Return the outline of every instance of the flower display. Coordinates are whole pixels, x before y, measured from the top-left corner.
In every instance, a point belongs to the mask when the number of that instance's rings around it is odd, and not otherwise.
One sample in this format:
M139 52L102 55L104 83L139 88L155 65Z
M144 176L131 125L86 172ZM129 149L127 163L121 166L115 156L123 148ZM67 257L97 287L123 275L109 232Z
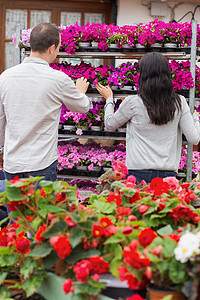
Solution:
M88 170L92 170L94 166L107 166L111 167L113 163L117 160L125 161L125 148L124 144L114 145L110 147L106 146L102 147L97 143L93 142L81 144L77 141L71 142L61 142L58 146L58 170L62 170L64 168L73 168L79 165L86 165L88 168Z
M192 158L192 170L193 174L195 174L197 175L200 169L200 152L196 151L193 151ZM179 170L181 173L181 171L185 173L186 173L187 169L187 150L186 148L182 148L181 158L179 166Z
M76 23L67 27L64 26L60 27L61 31L61 50L64 50L68 54L74 54L79 48L79 42L98 42L98 49L102 51L108 51L110 44L114 43L121 49L123 44L127 44L133 47L138 43L146 47L148 47L155 43L165 44L166 43L173 43L181 47L191 45L192 33L192 29L191 22L179 23L174 22L169 23L156 19L146 24L141 23L134 25L128 25L120 26L112 24L86 23L85 25L81 26ZM29 45L30 34L32 27L27 30L23 30L23 36L17 45L21 48ZM197 48L200 44L200 28L198 23L197 26ZM16 34L12 39L16 43Z
M114 68L113 66L102 66L94 67L89 63L80 62L80 64L74 65L66 63L61 64L57 63L51 64L52 69L60 70L72 78L76 82L77 78L84 77L92 84L102 83L102 85L117 86L120 88L122 88L127 85L131 85L135 90L138 90L139 84L139 75L138 64L137 62L133 63L130 62L124 63ZM172 80L175 91L179 92L180 90L187 89L194 87L194 83L191 75L190 68L190 61L182 62L173 61L168 63L170 68ZM200 91L199 84L199 78L200 68L196 65L196 87L196 96L198 96Z
M88 167L92 170L92 166L109 167L114 166L115 161L121 161L125 164L126 152L125 154L126 148L123 144L114 145L110 147L106 146L100 148L99 144L94 142L90 143L81 144L77 141L72 142L60 142L58 146L58 169L59 171L66 168L72 169L80 165L84 165ZM200 169L200 161L199 152L193 150L193 161L192 172L197 175ZM187 163L187 149L182 148L182 154L179 166L179 172L182 171L186 173ZM168 185L173 187L177 185L177 181L173 179L169 179ZM162 188L158 183L157 186L158 191L156 191L156 185L154 186L155 190L155 193L159 193L159 190L164 189L165 183ZM15 205L21 204L16 202Z

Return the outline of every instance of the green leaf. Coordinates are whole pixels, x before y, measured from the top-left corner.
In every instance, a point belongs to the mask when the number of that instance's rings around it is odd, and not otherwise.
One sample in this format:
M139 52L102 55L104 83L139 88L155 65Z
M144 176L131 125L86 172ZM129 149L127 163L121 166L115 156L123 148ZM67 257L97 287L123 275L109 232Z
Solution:
M40 204L40 208L43 209L44 209L49 212L56 213L62 212L66 212L66 210L60 207L57 207L52 205L44 204Z
M10 217L7 217L3 219L0 221L0 228L2 224L7 221Z
M115 252L115 259L122 259L122 247L118 244L119 245L115 245L114 254Z
M172 300L173 295L169 295L167 297L166 295L163 299L162 297L162 300Z
M3 281L4 281L7 276L7 272L4 272L0 274L0 285L1 285Z
M156 211L159 205L157 202L154 202L150 208L149 206L149 210L148 208L147 212L145 212L144 216L147 216L152 214L152 212Z
M13 255L0 255L0 266L3 267L11 266L15 265L18 261L18 259L16 255L12 254Z
M0 256L3 255L8 255L12 253L12 249L8 247L0 247Z
M114 210L116 208L116 204L114 203L101 202L97 200L95 200L94 203L94 205L96 209L96 211L106 214L111 214Z
M72 264L73 264L77 261L79 260L86 259L92 256L100 255L100 251L95 249L94 249L87 251L80 245L79 245L74 249L73 250L69 256L65 259L67 263L71 265Z
M86 300L85 296L79 293L74 294L76 293L72 294L70 293L69 292L68 297L71 297L66 299L69 300Z
M41 180L39 184L41 187L53 187L53 182L51 181Z
M11 211L9 214L9 217L13 219L15 219L22 216L21 215L19 212L15 211Z
M35 231L37 231L40 224L42 220L40 217L36 217L32 222L32 226Z
M88 284L78 284L77 283L76 288L81 291L81 293L88 295L97 295L100 291L100 289L99 288L95 288L93 287Z
M13 298L10 298L10 290L9 292L8 288L5 287L1 287L0 290L0 299L3 300L13 300Z
M29 278L31 279L26 279L23 284L23 288L26 292L28 298L29 297L37 291L37 290L41 285L43 281L46 276L46 274L44 273L42 274L34 274Z
M37 271L42 268L39 266L40 262L36 260L31 259L30 257L26 257L25 261L24 262L24 266L20 268L20 274L23 274L24 278L24 279L28 279L29 278L31 274L33 274L36 269Z
M158 256L154 255L150 253L146 253L146 255L150 260L151 262L155 263L155 264L159 262L159 260Z
M160 225L160 220L158 219L154 219L150 220L144 220L148 226L149 227L156 227Z
M119 274L117 268L121 266L122 265L122 261L119 260L115 258L112 260L111 260L110 264L110 268L109 270L112 274L113 275L117 278L119 278Z
M37 257L35 258L45 257L51 253L52 249L52 247L48 244L43 244L39 245L38 247L36 247L32 250L31 251L28 255L28 256Z
M162 272L167 271L169 267L167 260L159 262L158 262L156 266L155 267L155 268L160 270Z
M69 236L71 246L73 247L71 248L75 248L82 240L82 237L84 237L84 233L82 229L79 227L74 227L70 232L70 238Z
M186 280L186 265L178 261L174 258L170 263L169 268L169 273L170 279L171 279L173 283L177 284L182 283Z
M38 288L37 293L38 293L44 297L45 299L52 300L56 300L54 299L61 300L71 300L72 298L72 294L70 293L66 295L64 294L63 289L63 284L65 280L65 278L63 278L54 274L55 273L47 273L47 277L42 283L40 288Z
M133 197L135 194L136 192L137 191L132 188L123 188L119 191L122 192L123 192L125 196L129 197Z
M67 225L65 221L61 220L61 221L56 222L50 225L43 234L43 237L48 238L49 238L58 234L59 233L63 233L67 227Z
M169 225L167 225L157 230L157 233L161 236L169 234L172 234L173 230L171 226Z
M47 209L42 209L38 211L41 216L41 217L45 218L48 213L49 213Z
M6 185L6 195L8 199L8 200L13 201L17 201L22 200L22 199L21 195L22 197L21 191L20 189L11 185Z
M173 257L174 255L174 249L176 248L177 244L177 242L166 236L165 239L165 243L163 243L163 253L164 257Z
M110 237L104 242L105 245L108 244L118 243L124 240L125 240L125 236L120 232L118 230L117 234Z
M93 193L94 194L91 194L89 202L91 203L89 204L93 204L96 199L97 201L99 196L98 195Z
M119 189L124 188L126 188L126 185L120 181L114 181L111 185L111 187Z
M43 264L46 269L50 269L53 265L54 267L54 265L59 258L56 251L52 251L49 255L43 258Z

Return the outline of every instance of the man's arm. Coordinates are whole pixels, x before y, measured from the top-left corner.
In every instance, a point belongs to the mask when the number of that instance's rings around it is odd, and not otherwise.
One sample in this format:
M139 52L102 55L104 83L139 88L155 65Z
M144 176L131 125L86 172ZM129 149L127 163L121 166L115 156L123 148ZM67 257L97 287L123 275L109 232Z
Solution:
M87 90L89 84L86 79L82 78L78 78L76 85L74 83L71 78L70 79L67 75L66 78L65 82L62 87L61 98L61 99L63 103L70 111L74 112L87 113L90 108L91 108L91 102L90 100L85 94Z
M4 109L4 107L0 96L0 170L3 170L3 151L5 135L5 131L6 119Z

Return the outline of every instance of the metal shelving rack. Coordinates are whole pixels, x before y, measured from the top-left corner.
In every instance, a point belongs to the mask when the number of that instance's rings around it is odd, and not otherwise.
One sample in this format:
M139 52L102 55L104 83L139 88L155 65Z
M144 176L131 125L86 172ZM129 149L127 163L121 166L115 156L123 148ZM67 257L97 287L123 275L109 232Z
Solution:
M196 52L197 25L197 21L193 20L192 23L192 37L191 50L191 54L187 54L184 52L161 52L165 57L170 60L190 60L191 65L190 69L194 82L194 88L191 88L189 92L189 107L192 114L194 110L195 92L195 70L197 53ZM89 58L93 58L112 59L110 58L119 59L133 59L138 60L148 52L95 52L87 50L88 51L79 51L74 54L69 56L66 52L58 52L57 58L82 58L80 59ZM187 180L192 181L192 161L193 145L187 143L188 152L187 159ZM83 134L80 138L93 139L91 138L100 139L106 139L125 140L125 136L115 136L107 135L109 136L103 135L89 134ZM59 134L59 138L63 138L67 137L78 138L77 134L71 133L62 133L64 134ZM21 49L21 55L20 59L21 61L30 54L30 50ZM114 97L126 97L128 93L117 93L115 90ZM98 94L92 93L88 93L88 96L93 97L102 97ZM59 176L63 177L64 175ZM69 177L68 175L65 176Z

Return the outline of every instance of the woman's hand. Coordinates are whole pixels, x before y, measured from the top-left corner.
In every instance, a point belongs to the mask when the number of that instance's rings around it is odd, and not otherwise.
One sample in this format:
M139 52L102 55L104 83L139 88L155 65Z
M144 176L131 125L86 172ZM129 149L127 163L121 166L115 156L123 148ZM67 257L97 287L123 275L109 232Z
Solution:
M102 96L103 97L106 99L110 98L109 97L113 98L113 94L112 89L108 86L104 86L99 83L96 85L96 88L98 91Z
M199 111L198 113L195 109L193 115L197 115L199 118Z

